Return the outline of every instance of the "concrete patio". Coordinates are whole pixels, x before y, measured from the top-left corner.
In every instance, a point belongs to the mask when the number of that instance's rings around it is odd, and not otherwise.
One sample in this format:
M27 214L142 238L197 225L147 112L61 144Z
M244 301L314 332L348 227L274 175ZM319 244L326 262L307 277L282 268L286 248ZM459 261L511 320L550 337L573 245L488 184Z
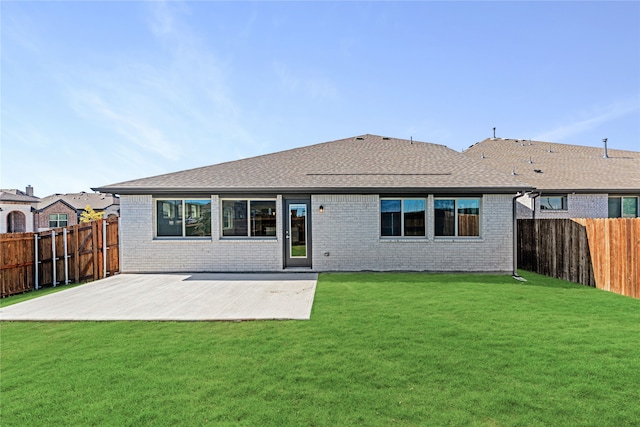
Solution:
M310 318L317 280L317 273L260 273L242 274L199 273L195 274L122 274L9 306L0 309L0 321L101 321L124 320L188 321L290 319L305 320Z

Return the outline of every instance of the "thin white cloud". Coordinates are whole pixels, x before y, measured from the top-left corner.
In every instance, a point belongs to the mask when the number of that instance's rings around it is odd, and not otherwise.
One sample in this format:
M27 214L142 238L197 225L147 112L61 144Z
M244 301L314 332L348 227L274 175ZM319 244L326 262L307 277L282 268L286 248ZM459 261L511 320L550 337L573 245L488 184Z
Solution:
M621 102L609 105L606 109L592 112L584 118L561 125L553 129L546 131L534 136L533 139L544 141L559 141L583 133L603 124L622 117L632 113L637 113L640 109L640 102L637 100L631 101Z
M155 153L169 160L177 160L180 155L180 150L178 146L169 142L162 131L142 118L132 114L125 114L117 112L117 110L107 105L105 101L98 96L94 95L89 95L80 102L84 105L92 108L93 112L98 114L101 118L106 119L108 126L115 130L119 134L132 143L144 149Z

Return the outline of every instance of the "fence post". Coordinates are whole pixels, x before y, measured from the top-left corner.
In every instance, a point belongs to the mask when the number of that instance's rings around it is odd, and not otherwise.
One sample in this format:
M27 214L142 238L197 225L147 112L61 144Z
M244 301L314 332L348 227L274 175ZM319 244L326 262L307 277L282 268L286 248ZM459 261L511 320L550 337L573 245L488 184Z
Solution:
M63 228L63 236L64 242L63 240L64 248L64 261L65 281L65 285L69 284L68 263L68 242L67 244L68 237L67 232L67 228Z
M57 283L57 277L56 252L56 246L55 237L56 233L54 229L51 234L52 239L51 243L52 247L52 261L53 265L52 270L53 283L53 287L56 287Z
M108 247L107 242L107 225L106 220L102 219L102 241L103 263L103 277L107 277L107 251Z
M34 259L35 273L34 275L35 279L35 290L39 290L39 261L38 252L39 250L38 245L39 235L40 234L36 233L34 235L34 239L35 255Z

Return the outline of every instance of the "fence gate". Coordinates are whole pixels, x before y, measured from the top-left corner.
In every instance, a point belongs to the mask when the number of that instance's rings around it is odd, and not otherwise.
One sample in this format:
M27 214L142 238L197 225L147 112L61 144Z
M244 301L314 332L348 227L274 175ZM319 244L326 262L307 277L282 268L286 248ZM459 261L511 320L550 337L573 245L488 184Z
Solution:
M3 297L43 287L69 283L78 283L96 280L119 272L119 255L118 218L101 220L89 223L35 233L13 233L0 235L0 259L1 267L0 284Z

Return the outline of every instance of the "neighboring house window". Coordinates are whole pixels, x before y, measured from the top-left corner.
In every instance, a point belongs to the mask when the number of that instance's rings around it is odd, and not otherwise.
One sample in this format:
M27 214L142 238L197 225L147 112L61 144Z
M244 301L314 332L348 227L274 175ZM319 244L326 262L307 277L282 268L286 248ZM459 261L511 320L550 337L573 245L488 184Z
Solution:
M159 237L206 237L211 236L211 199L175 199L173 200L156 200L156 235Z
M17 211L13 211L8 214L7 219L7 232L11 233L26 232L26 221L24 213Z
M610 197L608 201L608 212L610 218L634 218L638 217L638 197L624 197Z
M68 215L66 214L50 214L49 217L49 227L51 228L64 227L68 225Z
M223 199L221 202L221 213L222 237L276 237L276 202L275 200Z
M425 223L426 203L425 199L380 199L381 226L380 231L382 237L402 236L407 237L423 237L426 235L425 230Z
M567 210L567 196L539 196L540 206L540 210Z
M434 233L436 237L442 237L446 236L457 237L478 237L480 234L480 199L476 198L439 198L434 200Z

